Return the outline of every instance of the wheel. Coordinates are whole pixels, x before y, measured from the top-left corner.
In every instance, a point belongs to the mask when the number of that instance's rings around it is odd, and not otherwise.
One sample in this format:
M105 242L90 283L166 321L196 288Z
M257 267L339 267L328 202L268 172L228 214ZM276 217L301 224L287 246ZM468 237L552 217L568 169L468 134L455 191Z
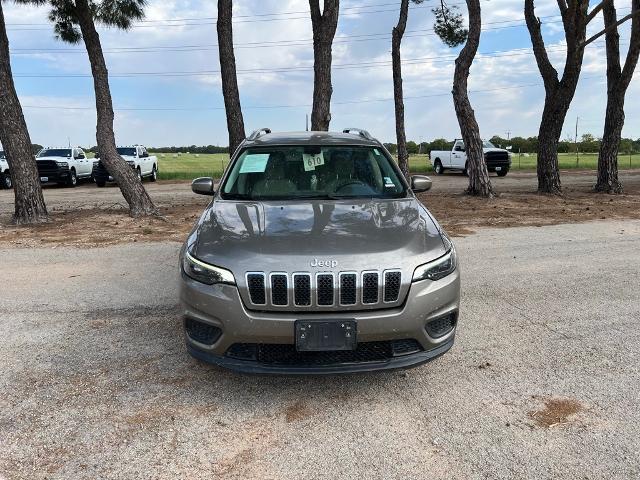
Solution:
M440 175L444 173L444 169L440 160L439 159L435 161L434 166L434 172L438 175Z
M2 179L1 183L1 187L5 189L11 189L12 187L12 182L11 177L9 173L6 173L1 175Z
M96 180L96 182L95 182L97 186L97 187L101 188L105 187L106 183L105 181L100 181Z
M68 179L66 184L67 186L72 188L76 187L78 181L77 176L75 170L72 169L70 172L69 179Z
M463 170L462 173L464 176L468 176L468 170L467 165L468 165L466 162Z
M157 170L155 165L154 165L150 176L150 180L151 182L155 182L157 179Z
M502 169L502 170L497 172L497 174L499 177L503 177L507 175L509 171L509 169Z
M142 174L140 168L137 168L136 170L139 181L142 182L143 180Z

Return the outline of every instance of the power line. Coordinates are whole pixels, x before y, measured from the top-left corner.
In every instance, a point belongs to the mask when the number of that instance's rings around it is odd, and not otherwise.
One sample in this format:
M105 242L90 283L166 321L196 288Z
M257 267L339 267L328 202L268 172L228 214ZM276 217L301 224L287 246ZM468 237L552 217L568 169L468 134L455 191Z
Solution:
M218 107L146 107L116 108L115 111L213 111L224 110L224 106ZM531 87L542 86L541 82L523 84L475 90L470 90L469 94L482 94L506 90L527 88ZM265 105L243 106L243 109L276 109L299 108L310 108L311 104L287 104L283 105ZM69 110L73 111L82 110L95 110L95 107L68 107L33 105L23 105L23 108L54 110ZM371 103L394 101L393 96L388 98L355 100L331 102L334 105L345 105ZM404 100L410 100L449 96L451 92L412 96L405 96ZM583 76L580 80L585 80L597 78L602 78L599 76Z
M112 49L105 49L103 53L141 53L175 51L177 52L206 51L217 49L218 44L196 44L194 45L173 45L150 47L119 47ZM284 40L249 42L234 44L234 49L248 48L252 49L259 48L269 48L291 46L307 46L312 44L312 38ZM338 44L358 42L390 40L391 32L379 32L381 33L363 34L356 35L346 34L337 37L332 44ZM14 55L35 55L43 53L71 53L82 54L86 53L86 49L52 48L12 48L10 52ZM406 31L404 38L411 38L436 35L432 29ZM490 31L525 26L523 22L512 25L505 25L498 27L486 28L482 31ZM485 25L491 25L502 24L515 21L486 22ZM561 23L561 20L547 22L546 24Z
M217 75L221 70L201 70L197 71L138 72L118 72L109 74L111 78L139 78L158 77L195 77ZM273 73L288 73L308 71L314 69L313 65L303 65L292 67L268 68L238 69L236 74L243 75ZM14 78L92 78L91 73L71 73L65 74L49 73L14 73ZM356 62L332 65L332 70L338 70L358 68L374 68L392 65L390 60L372 60L364 62ZM512 57L526 55L533 55L532 51L528 48L481 53L476 56L476 60L482 60L486 58L495 58ZM403 65L417 65L429 63L449 63L455 59L457 55L440 55L432 57L422 57L402 60ZM548 47L547 52L564 51L566 46Z

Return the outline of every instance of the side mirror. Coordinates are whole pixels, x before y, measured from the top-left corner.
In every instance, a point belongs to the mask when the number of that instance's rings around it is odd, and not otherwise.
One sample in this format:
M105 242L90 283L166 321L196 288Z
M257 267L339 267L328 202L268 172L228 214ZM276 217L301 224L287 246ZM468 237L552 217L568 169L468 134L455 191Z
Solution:
M204 195L212 196L215 194L214 187L214 179L210 177L201 177L193 180L191 186L192 191L197 194Z
M421 175L415 175L411 177L411 188L414 193L424 192L430 190L432 186L432 181L429 177Z

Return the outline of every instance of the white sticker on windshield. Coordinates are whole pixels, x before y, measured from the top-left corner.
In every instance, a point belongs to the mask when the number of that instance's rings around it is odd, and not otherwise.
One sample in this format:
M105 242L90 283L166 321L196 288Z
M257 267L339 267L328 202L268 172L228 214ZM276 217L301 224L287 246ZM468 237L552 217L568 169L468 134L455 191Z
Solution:
M261 173L265 172L267 164L269 158L269 154L247 154L244 159L240 169L240 173Z
M322 152L315 154L309 154L303 153L303 159L304 167L305 171L313 171L318 166L324 165L324 158Z
M391 179L390 177L384 177L385 183L385 187L395 187L395 185Z
M379 156L380 154L380 152L378 151L379 150L374 148L373 151L376 156Z

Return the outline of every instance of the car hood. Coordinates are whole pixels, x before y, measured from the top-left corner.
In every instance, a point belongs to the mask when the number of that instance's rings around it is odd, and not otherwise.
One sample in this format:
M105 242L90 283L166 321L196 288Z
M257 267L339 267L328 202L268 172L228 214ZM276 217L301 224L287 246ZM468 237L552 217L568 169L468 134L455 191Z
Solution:
M47 156L45 157L38 157L37 156L36 161L47 161L68 162L74 160L70 157L61 157Z
M508 151L504 149L496 148L483 148L483 150L485 153L492 152L507 152L508 154Z
M279 202L242 202L215 200L204 212L187 242L187 247L194 256L205 262L231 269L238 280L249 271L281 272L350 271L400 269L411 275L416 266L439 257L446 253L439 229L425 208L414 198L386 200L364 199L331 201ZM319 261L328 262L328 266L312 266Z

